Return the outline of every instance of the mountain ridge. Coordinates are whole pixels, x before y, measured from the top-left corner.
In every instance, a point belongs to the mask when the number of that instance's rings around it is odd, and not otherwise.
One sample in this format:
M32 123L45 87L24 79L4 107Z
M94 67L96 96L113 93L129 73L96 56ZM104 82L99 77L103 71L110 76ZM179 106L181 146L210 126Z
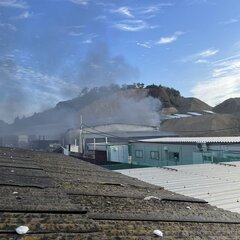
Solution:
M56 136L63 133L69 128L79 127L80 123L80 115L82 110L86 116L90 114L93 119L98 119L97 113L101 113L101 121L97 121L101 124L105 122L109 123L113 120L117 121L116 116L120 117L124 123L130 117L129 113L132 113L132 119L131 123L136 120L137 121L144 118L144 114L152 118L157 118L152 112L160 112L165 115L169 114L194 112L213 111L226 118L225 113L229 114L236 115L236 109L240 109L240 98L233 99L229 99L214 107L210 106L199 99L192 97L186 98L182 96L179 91L173 88L166 87L159 85L149 85L145 87L141 84L136 84L132 85L125 85L121 87L117 85L112 85L108 87L102 87L90 89L83 89L79 96L70 100L60 102L54 107L39 113L36 113L29 117L20 119L16 118L13 124L8 124L0 120L0 129L2 134L24 134L49 135ZM184 129L185 125L194 126L189 123L190 119L180 120ZM164 121L161 126L172 131L177 130L172 126L171 130ZM229 108L234 101L236 107ZM134 119L134 112L135 110L139 111ZM221 121L219 116L215 121ZM195 115L194 121L198 118ZM121 117L126 114L125 118ZM120 111L122 111L122 116Z

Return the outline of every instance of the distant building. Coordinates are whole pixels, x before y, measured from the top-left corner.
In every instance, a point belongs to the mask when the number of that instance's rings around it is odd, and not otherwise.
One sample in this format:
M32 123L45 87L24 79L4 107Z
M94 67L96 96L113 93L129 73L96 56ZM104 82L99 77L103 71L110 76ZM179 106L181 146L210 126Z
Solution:
M29 146L29 136L27 135L18 135L18 147L23 148L28 148Z
M130 155L132 160L132 164L140 165L153 166L167 166L191 164L209 163L216 162L214 163L220 162L238 160L240 161L240 137L173 137L169 138L147 139L136 142L130 143Z
M105 159L105 161L118 162L129 162L129 141L136 141L140 139L144 139L164 137L169 136L177 136L174 134L169 132L161 131L155 127L129 124L110 124L106 125L102 125L93 127L86 127L82 129L70 129L65 133L64 140L64 146L67 148L75 155L77 148L82 156L94 159Z

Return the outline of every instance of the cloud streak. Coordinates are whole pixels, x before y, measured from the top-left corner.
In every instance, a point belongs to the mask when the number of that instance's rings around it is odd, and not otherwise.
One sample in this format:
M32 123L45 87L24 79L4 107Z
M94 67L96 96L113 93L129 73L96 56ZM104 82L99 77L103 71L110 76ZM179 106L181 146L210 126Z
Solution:
M159 45L164 44L168 44L173 42L177 40L177 36L173 36L169 37L164 37L160 38L160 40L155 44L161 44Z
M0 28L2 28L10 30L15 32L16 30L17 32L17 28L12 24L6 23L0 23Z
M151 48L155 45L155 46L158 45L162 45L169 44L178 40L178 37L183 34L184 34L183 32L179 31L178 31L174 33L174 35L167 37L161 37L159 40L155 41L152 40L143 42L141 43L142 42L137 42L137 45L141 47L148 48L150 49Z
M240 17L234 17L236 18L231 18L226 21L223 22L224 25L228 25L238 23L239 21L239 19Z
M240 93L240 57L238 56L232 58L232 57L221 60L214 63L211 76L208 80L202 82L198 82L191 91L195 97L199 98L204 101L213 106L220 103L225 100L232 97L239 97Z
M28 5L25 1L11 0L0 0L0 7L5 7L14 8L25 9L29 7Z
M70 81L64 81L60 78L48 75L35 70L33 68L17 64L14 55L6 55L0 58L0 70L1 80L0 85L1 89L6 89L1 93L0 100L1 104L0 113L1 119L10 122L17 116L28 116L36 112L41 111L53 106L58 102L67 98L71 97L75 97L80 91L80 86Z
M33 17L33 13L28 12L30 11L26 11L24 12L18 16L11 18L14 19L19 20L24 19L28 19Z
M73 3L73 4L85 6L89 4L89 0L69 0L69 2Z
M113 27L119 30L130 32L136 32L141 31L147 29L153 29L157 27L157 26L152 25L148 25L145 21L141 20L123 20L118 23L114 24Z
M208 60L207 59L215 55L219 52L219 49L211 48L207 48L209 49L206 49L200 52L193 54L181 59L180 62L187 63L185 62L202 63L208 63Z
M123 7L121 7L117 9L113 10L110 11L113 13L117 13L124 16L132 18L134 17L129 8L125 6Z
M149 5L135 8L126 6L122 6L118 8L112 9L109 12L113 14L117 14L125 18L113 24L113 27L119 30L132 32L136 32L148 29L154 29L158 27L157 25L153 25L148 23L147 20L148 19L155 17L158 12L160 12L162 8L167 7L173 6L173 4L169 3L158 3L160 4Z

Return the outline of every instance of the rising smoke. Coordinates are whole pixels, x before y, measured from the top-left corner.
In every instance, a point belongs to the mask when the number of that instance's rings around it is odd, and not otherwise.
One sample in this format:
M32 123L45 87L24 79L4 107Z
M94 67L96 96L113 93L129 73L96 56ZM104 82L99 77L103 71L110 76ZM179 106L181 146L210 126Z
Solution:
M56 136L64 132L69 128L79 127L79 115L82 114L84 118L84 122L88 125L94 125L115 123L136 124L158 126L160 122L160 117L159 112L161 105L160 101L151 97L147 97L148 89L138 89L122 90L117 83L127 84L128 83L137 82L139 73L137 69L128 64L122 56L111 57L106 45L101 43L90 50L85 59L81 62L78 74L74 83L82 88L81 94L76 98L72 100L63 102L59 104L54 108L21 120L15 121L11 128L14 133L44 135Z
M85 122L89 125L96 125L116 123L133 124L153 126L159 126L160 122L160 114L159 114L161 106L160 102L157 98L147 97L148 90L131 89L131 90L119 91L95 101L81 110L80 113L83 117Z

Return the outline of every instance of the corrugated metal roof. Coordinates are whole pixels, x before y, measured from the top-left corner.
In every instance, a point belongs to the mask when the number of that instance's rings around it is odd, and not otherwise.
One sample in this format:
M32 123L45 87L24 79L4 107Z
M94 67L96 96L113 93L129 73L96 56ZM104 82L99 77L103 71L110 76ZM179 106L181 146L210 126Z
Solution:
M123 170L118 171L129 176L134 177L146 182L163 187L168 190L191 197L202 199L209 202L211 205L231 211L240 213L240 162L226 162L228 163L214 164L207 164L174 166L162 168L147 168Z
M141 142L158 143L240 143L240 136L233 136L231 137L166 137L162 138L150 139L141 140Z

